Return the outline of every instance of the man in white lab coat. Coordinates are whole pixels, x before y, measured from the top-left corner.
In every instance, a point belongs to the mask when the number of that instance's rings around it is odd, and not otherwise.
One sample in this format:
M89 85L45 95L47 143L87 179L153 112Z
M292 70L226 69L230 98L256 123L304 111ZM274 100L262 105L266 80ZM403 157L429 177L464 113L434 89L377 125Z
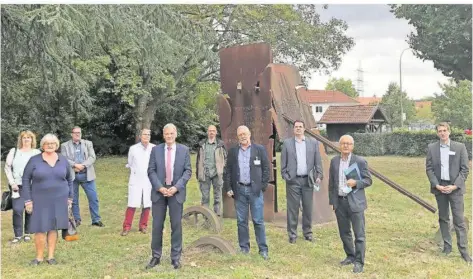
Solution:
M140 134L140 142L130 147L128 155L128 162L127 166L130 170L130 175L128 187L128 206L125 215L125 219L123 225L123 230L120 235L125 236L130 232L136 208L140 208L143 203L143 207L139 224L139 231L142 233L147 233L147 227L151 204L151 184L149 180L147 172L150 155L152 149L155 145L150 142L151 135L149 129L143 129Z

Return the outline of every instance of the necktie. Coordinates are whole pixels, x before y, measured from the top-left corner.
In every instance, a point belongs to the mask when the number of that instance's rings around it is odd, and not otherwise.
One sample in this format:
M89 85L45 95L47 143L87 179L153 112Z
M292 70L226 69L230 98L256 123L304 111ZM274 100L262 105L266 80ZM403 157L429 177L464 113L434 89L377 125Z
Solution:
M166 185L171 185L172 181L172 170L171 166L172 162L171 155L172 149L171 147L167 147L166 164Z

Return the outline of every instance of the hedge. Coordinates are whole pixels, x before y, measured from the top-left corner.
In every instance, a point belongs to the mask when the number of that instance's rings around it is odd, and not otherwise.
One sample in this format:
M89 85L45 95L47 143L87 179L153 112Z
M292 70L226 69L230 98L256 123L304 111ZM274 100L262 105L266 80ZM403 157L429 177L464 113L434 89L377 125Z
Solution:
M386 133L352 133L355 143L354 153L365 156L399 155L400 156L426 156L428 144L432 143L439 140L435 131L401 131L403 130ZM472 158L472 136L459 131L453 131L450 135L450 139L456 141L465 143L470 161Z

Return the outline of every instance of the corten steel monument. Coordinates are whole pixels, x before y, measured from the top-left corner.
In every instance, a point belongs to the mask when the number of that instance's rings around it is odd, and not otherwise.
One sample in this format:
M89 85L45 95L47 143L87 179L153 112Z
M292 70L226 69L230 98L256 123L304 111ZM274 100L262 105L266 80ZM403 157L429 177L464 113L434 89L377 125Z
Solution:
M315 128L316 124L308 104L302 101L299 96L299 91L307 89L301 85L301 78L296 67L288 65L272 63L272 53L269 45L264 43L239 46L227 48L220 51L220 64L221 87L222 92L218 100L221 134L227 149L238 142L236 132L238 126L245 125L251 130L252 141L266 147L269 161L273 163L273 169L270 173L270 184L264 194L264 214L265 220L270 222L277 218L286 218L285 212L278 212L277 197L277 190L276 153L274 147L274 140L283 140L294 135L291 120L304 120L307 129ZM323 185L319 192L314 192L313 222L322 223L334 220L334 215L328 203L328 178L329 160L321 142L320 148L324 171ZM229 198L224 193L223 204L223 216L234 218L235 214L233 199Z

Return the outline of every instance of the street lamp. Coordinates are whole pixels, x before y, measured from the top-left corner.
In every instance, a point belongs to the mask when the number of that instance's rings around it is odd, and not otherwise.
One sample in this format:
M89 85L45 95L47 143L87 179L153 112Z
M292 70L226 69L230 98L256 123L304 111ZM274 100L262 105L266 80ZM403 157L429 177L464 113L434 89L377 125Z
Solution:
M403 109L402 94L402 58L404 51L405 51L411 48L410 47L405 49L401 52L401 53L399 61L399 67L400 91L400 96L401 114L401 127L403 127L404 115Z

